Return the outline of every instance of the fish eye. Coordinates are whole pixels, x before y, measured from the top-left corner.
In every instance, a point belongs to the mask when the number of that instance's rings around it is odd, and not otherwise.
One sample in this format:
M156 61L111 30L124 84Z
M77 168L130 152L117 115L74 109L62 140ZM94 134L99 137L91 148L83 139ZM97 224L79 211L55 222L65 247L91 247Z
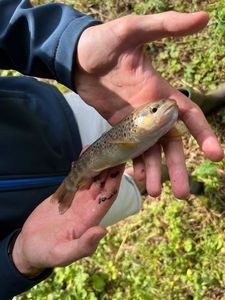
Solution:
M157 107L153 107L152 109L152 113L158 112L156 111L158 110Z

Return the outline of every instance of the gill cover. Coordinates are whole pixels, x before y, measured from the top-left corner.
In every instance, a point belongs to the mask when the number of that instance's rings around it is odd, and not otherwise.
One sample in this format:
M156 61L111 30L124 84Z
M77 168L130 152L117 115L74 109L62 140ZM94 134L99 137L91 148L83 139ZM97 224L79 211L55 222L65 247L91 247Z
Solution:
M148 128L152 127L154 121L154 117L152 113L149 111L145 110L136 118L135 123L136 126L145 129L143 128Z

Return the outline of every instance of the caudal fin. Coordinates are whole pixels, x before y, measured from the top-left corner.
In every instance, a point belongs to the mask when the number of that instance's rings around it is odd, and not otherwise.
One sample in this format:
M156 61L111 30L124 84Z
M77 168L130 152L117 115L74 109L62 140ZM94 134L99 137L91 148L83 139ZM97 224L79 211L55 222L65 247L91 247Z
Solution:
M59 213L62 214L63 214L68 210L72 203L74 196L76 192L76 190L74 191L69 191L66 187L64 182L64 180L56 191L52 196L51 200L54 204L56 201L59 205Z

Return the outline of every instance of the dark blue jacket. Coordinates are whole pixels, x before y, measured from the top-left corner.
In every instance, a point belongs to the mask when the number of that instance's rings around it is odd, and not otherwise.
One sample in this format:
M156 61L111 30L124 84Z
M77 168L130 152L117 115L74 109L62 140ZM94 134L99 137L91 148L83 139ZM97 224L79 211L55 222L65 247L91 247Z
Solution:
M45 272L34 280L27 279L16 270L8 254L9 243L16 231L21 227L28 216L37 205L55 191L57 187L69 170L71 162L77 157L81 149L81 144L78 130L71 110L58 90L52 86L38 81L30 77L22 76L20 77L0 77L0 84L0 300L6 300L30 288L48 276L50 271ZM26 75L55 79L73 90L73 76L74 72L73 59L74 53L80 35L85 28L99 22L63 4L49 4L33 8L28 0L0 0L0 69L15 69Z

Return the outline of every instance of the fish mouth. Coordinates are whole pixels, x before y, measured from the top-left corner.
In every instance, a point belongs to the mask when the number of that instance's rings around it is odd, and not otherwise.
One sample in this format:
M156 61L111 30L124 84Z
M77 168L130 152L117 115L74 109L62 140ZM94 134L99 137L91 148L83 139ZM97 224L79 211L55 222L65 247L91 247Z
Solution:
M178 108L177 104L175 100L170 100L170 102L164 112L166 113L172 109L170 108L176 108L177 109Z
M177 120L178 116L178 108L177 104L175 100L171 100L169 104L167 106L163 112L163 115L161 119L160 120L159 125L162 126L170 121L169 123L173 123Z

